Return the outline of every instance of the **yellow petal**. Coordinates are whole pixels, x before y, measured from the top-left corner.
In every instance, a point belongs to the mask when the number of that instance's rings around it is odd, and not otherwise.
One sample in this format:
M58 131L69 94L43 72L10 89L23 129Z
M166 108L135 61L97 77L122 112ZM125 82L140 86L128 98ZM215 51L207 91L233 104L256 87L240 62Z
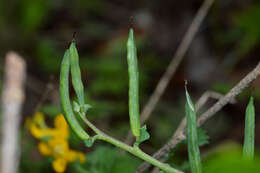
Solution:
M58 136L62 138L67 139L69 135L69 127L63 115L61 114L60 114L56 116L54 122L55 129L58 131Z
M46 143L42 142L41 141L38 145L38 149L42 155L46 156L50 156L52 153L52 151Z
M65 172L67 164L67 161L66 160L62 158L57 158L59 159L54 160L52 164L55 171L59 173L61 173Z
M52 148L53 152L53 154L52 154L54 158L66 157L65 156L67 152L68 154L69 148L69 146L68 141L60 138L55 137L53 138L52 139L48 141L48 145Z
M54 122L54 124L56 128L60 128L65 129L63 128L68 128L67 122L66 121L63 115L61 114L60 114L56 116Z
M41 138L47 136L52 136L56 134L57 133L56 131L49 128L45 129L42 129L38 127L37 126L35 123L31 123L30 126L30 131L33 136L37 138Z
M65 156L67 161L68 160L70 162L75 162L73 161L77 160L77 153L75 151L71 150L69 150L66 154Z
M69 150L69 152L67 152L66 157L65 155L66 159L70 162L73 162L77 160L78 158L80 162L80 163L84 163L86 160L86 158L84 154L80 152L72 150Z

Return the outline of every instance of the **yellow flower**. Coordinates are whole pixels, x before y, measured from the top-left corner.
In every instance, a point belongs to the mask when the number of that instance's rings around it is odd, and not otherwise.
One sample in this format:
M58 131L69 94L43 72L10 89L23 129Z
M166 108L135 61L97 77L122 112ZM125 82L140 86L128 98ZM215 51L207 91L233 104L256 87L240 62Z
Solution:
M59 159L54 160L52 164L55 171L59 173L61 173L65 171L66 169L67 161L64 159L61 158Z
M39 139L43 139L45 137L51 137L46 140L39 142L38 147L39 152L43 155L45 156L49 156L54 158L54 160L52 164L53 168L56 172L60 173L65 171L67 166L67 163L72 162L73 162L79 159L80 163L84 163L86 159L84 154L80 152L73 150L72 151L69 147L68 139L69 135L69 128L62 114L57 115L54 120L54 128L49 128L45 125L45 121L44 117L42 113L36 113L36 114L33 119L29 125L30 132L31 132L33 136Z
M68 126L66 121L63 115L62 114L58 114L60 115L57 115L54 121L54 125L56 130L57 130L57 134L60 135L58 136L65 139L68 138L69 134L69 126Z
M84 154L80 152L76 151L70 149L67 140L65 140L61 138L52 138L46 142L40 142L38 146L38 148L41 154L47 156L52 156L54 159L53 163L53 167L56 172L62 172L67 169L66 168L68 162L73 162L77 160L78 158L81 163L84 163L86 159Z
M29 129L33 136L39 139L43 138L44 137L51 137L58 136L61 138L67 139L69 135L69 128L62 114L60 114L55 117L54 124L54 128L49 128L46 126L44 117L42 113L36 113L33 119L33 122L29 124Z
M38 149L42 155L46 156L50 156L52 153L52 152L48 146L48 145L45 144L47 143L41 142L38 144Z

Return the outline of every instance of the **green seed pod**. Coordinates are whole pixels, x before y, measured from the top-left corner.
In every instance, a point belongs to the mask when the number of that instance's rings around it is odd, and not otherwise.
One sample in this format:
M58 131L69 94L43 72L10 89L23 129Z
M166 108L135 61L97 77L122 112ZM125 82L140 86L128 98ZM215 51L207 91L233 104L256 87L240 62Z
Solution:
M69 78L70 60L70 55L69 50L66 50L65 54L63 58L61 66L60 79L60 96L62 109L64 113L64 115L69 125L72 129L77 135L80 138L84 140L89 139L89 136L84 130L78 122L73 112L70 100L69 91Z
M129 108L130 124L132 132L135 137L139 137L140 135L140 123L139 104L139 81L138 70L137 53L136 46L134 40L134 35L132 27L130 30L128 39L127 44L127 59L128 63L129 83Z
M243 154L244 157L249 159L252 160L254 156L254 152L255 130L255 114L254 101L253 97L250 97L250 100L246 109L245 127L244 137Z
M81 109L84 108L84 87L82 82L80 69L79 62L79 56L74 42L72 40L72 42L69 49L70 55L71 72L72 78L72 84L77 96L79 103ZM84 109L83 111L85 112Z
M200 154L198 142L198 135L197 130L196 117L195 108L194 104L193 104L186 87L185 85L186 97L186 101L185 109L187 120L187 129L186 131L187 135L188 149L189 161L192 173L200 173L202 172Z

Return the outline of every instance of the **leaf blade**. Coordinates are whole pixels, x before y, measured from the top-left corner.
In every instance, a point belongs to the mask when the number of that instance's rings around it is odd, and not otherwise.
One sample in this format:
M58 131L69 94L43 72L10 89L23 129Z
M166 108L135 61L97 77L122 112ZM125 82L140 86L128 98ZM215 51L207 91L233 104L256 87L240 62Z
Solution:
M195 107L190 97L186 87L185 86L186 98L187 103L186 101L185 109L187 120L187 133L188 149L189 161L192 173L201 173L202 171L201 161L200 156L199 146L198 139L197 125L196 118Z

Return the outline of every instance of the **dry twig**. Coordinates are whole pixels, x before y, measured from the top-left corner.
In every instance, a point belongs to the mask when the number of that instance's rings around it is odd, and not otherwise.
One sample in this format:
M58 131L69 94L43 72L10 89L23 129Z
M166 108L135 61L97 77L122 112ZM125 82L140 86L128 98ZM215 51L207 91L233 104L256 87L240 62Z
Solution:
M234 87L223 97L216 103L204 113L200 116L199 117L197 123L198 127L203 124L206 120L210 118L216 113L220 110L231 100L232 100L240 93L253 81L260 75L260 62L258 62L258 65L245 77ZM171 149L172 149L186 138L185 133L186 123L185 119L183 119L173 136L169 142L167 143L153 155L153 157L162 161L163 161L167 158L166 157L162 157L167 155ZM143 163L142 165L138 167L136 173L140 173L147 169L150 165L146 163Z
M205 0L203 4L201 6L189 27L183 38L181 43L177 49L177 50L170 63L165 72L158 83L153 93L150 97L147 103L144 107L141 113L141 123L144 124L151 114L155 107L159 101L167 86L170 81L171 78L175 73L190 45L199 28L201 24L208 12L214 1L215 0ZM130 144L132 144L134 139L130 131L129 132L127 138L126 137L125 143Z
M40 98L39 102L36 104L33 114L35 114L38 110L39 112L39 110L44 102L45 102L48 97L50 93L54 88L53 84L51 81L47 83L46 87L43 92L43 93Z
M13 52L9 52L6 56L4 83L2 94L2 135L1 158L1 173L14 173L18 172L19 158L19 130L21 117L21 113L22 107L24 100L24 82L26 74L26 65L24 61L20 56Z

